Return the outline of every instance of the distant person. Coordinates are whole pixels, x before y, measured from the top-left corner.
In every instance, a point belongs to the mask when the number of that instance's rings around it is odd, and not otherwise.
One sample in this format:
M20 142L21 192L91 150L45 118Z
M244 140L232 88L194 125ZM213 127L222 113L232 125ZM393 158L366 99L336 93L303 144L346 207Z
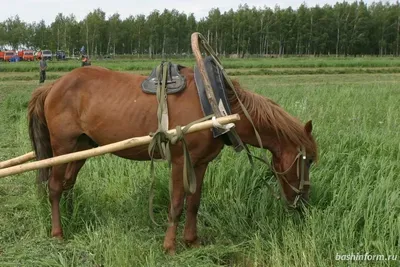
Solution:
M43 82L47 79L46 78L47 63L44 57L40 57L39 65L40 67L40 79L39 83L45 83Z
M86 66L90 66L91 64L87 55L82 55L82 62L81 66L83 67Z

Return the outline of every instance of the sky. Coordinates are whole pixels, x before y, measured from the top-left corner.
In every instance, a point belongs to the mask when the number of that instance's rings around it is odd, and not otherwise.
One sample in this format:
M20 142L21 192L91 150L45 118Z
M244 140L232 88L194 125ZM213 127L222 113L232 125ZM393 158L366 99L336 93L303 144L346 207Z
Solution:
M328 4L333 5L338 0L282 0L278 1L274 0L250 0L246 1L242 0L89 0L19 0L15 2L8 0L3 0L1 6L0 21L3 21L12 16L18 15L21 20L29 23L38 22L43 19L48 26L53 21L58 13L62 13L65 15L74 14L76 18L80 21L90 12L97 8L99 8L105 12L107 18L114 13L119 13L122 19L132 15L142 14L147 15L156 9L162 12L165 8L170 10L174 8L179 11L187 14L193 13L197 19L207 16L209 10L213 8L219 8L221 12L227 11L230 9L236 10L240 4L248 4L250 8L254 6L261 8L267 6L273 8L276 4L283 8L290 6L297 8L300 4L304 2L309 6L321 5ZM374 0L364 0L365 4L370 4ZM391 4L397 0L389 0ZM350 3L354 0L346 0Z

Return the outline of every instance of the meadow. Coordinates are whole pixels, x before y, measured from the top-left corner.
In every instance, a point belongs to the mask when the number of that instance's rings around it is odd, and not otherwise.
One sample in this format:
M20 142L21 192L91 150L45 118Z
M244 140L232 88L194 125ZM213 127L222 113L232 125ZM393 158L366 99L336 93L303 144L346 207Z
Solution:
M303 215L287 211L282 203L274 198L265 183L279 189L269 169L260 163L253 170L244 154L226 148L210 166L206 174L198 223L199 235L203 243L202 248L187 249L181 240L185 215L181 217L176 256L170 257L161 250L166 227L153 225L148 215L148 201L150 185L150 162L134 162L108 155L89 159L81 171L75 189L73 215L63 217L65 240L60 242L50 238L50 210L48 204L40 202L36 195L34 171L0 179L0 266L261 266L281 267L292 266L400 266L400 60L396 58L372 58L341 58L225 59L222 63L232 78L237 79L248 89L271 98L304 122L313 119L313 132L319 146L319 161L311 170L312 187L309 206ZM31 151L27 128L27 105L31 93L39 84L38 63L19 63L0 63L0 161ZM154 212L158 224L166 220L169 172L165 163L157 163ZM147 74L160 60L111 60L91 62L115 70ZM48 82L79 66L79 61L49 62ZM342 254L397 256L396 260L345 261L336 259ZM195 61L188 59L173 61L191 67Z

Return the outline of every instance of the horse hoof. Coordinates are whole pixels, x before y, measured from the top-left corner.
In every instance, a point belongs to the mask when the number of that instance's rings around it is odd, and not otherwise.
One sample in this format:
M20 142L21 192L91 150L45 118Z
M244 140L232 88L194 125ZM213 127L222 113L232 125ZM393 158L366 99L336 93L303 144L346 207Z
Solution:
M175 256L176 252L176 250L174 249L169 249L168 251L167 249L167 254L171 256Z
M176 249L174 245L168 244L164 244L164 252L169 255L172 256L174 256L176 253Z
M56 244L61 244L64 240L62 236L53 236L52 238L53 242L58 243Z
M185 242L187 246L188 247L193 248L197 248L201 247L201 243L199 239L197 239L193 241L188 241L186 240Z
M52 238L56 240L62 241L63 239L63 234L59 232L55 233L52 233Z
M171 256L175 256L176 252L176 249L174 248L164 248L165 253Z

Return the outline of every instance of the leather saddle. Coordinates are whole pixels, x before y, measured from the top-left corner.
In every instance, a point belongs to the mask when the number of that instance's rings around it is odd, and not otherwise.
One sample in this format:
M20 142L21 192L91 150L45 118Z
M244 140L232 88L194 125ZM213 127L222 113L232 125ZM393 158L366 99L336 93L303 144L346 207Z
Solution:
M180 70L185 67L178 64L173 64L170 62L162 62L161 64L153 69L149 77L144 80L141 85L143 92L149 94L156 94L158 84L162 82L163 68L167 68L167 94L174 94L180 92L184 90L186 86L186 78L180 74Z

